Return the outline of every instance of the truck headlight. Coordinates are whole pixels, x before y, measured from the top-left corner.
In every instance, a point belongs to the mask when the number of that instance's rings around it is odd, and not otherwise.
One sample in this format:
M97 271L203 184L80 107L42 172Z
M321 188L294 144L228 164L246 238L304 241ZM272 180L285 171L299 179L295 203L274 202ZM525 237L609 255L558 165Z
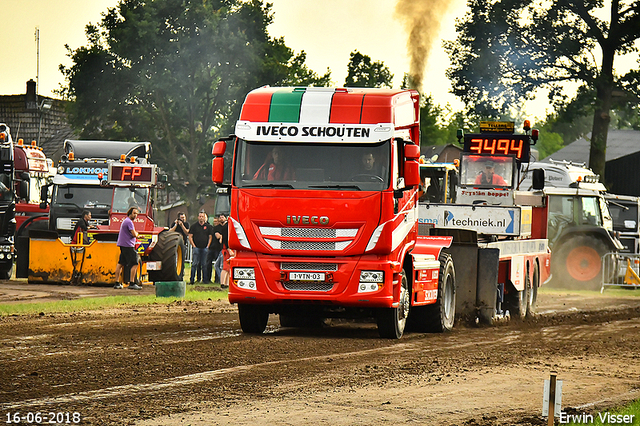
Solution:
M382 288L384 281L384 271L361 271L360 276L360 281L358 285L358 293L373 292L380 290Z
M360 274L360 282L384 283L384 272L382 271L369 271L363 270Z
M242 268L236 267L233 271L233 278L236 279L246 279L255 280L255 272L254 268Z

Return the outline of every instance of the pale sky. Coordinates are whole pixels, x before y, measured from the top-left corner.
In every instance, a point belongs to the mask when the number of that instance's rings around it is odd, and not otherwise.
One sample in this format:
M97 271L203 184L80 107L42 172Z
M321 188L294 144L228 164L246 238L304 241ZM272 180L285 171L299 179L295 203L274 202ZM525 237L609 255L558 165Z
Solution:
M355 50L385 64L394 75L394 87L399 87L404 73L409 71L409 56L407 52L407 35L403 25L394 14L396 0L270 0L276 18L268 30L272 37L284 36L285 44L297 53L303 50L307 53L307 67L322 75L328 66L331 70L333 82L336 86L344 85L350 53ZM34 28L39 27L40 45L39 95L58 97L53 92L64 80L58 69L59 64L71 65L63 45L67 44L73 49L87 44L84 32L86 24L99 22L103 11L118 4L118 0L2 0L3 25L0 25L0 38L4 51L4 63L0 70L0 95L25 94L27 80L37 76L37 53ZM436 103L442 105L450 104L454 110L460 109L460 102L449 93L450 85L444 74L450 64L441 44L443 40L455 40L454 19L465 15L465 0L451 0L449 11L441 21L440 36L433 47L423 82L423 92L432 95ZM543 119L546 102L542 95L538 103L529 107L531 113Z

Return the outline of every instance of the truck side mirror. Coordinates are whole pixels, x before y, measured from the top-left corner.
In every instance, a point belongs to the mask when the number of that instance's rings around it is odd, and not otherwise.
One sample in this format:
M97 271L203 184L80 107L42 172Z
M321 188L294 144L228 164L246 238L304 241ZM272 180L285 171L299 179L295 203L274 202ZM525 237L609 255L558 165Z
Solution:
M405 159L404 164L404 181L406 187L412 187L420 185L420 176L419 165L418 160L420 156L420 149L418 145L410 144L404 145L404 155Z
M45 185L41 187L40 192L40 199L41 203L40 204L40 208L46 208L48 197L48 195L49 185Z
M545 183L545 174L544 169L534 169L532 172L532 188L535 190L540 190L544 189Z
M212 161L212 181L217 184L222 184L224 180L224 154L226 150L226 141L221 140L213 144L212 154L214 157Z
M19 183L18 188L18 192L17 197L20 199L29 199L29 182L22 179Z

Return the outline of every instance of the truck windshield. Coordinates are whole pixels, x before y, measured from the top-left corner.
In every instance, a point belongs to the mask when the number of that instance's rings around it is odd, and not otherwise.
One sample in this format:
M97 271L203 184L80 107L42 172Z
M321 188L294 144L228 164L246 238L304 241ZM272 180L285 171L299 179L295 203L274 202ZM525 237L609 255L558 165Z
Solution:
M113 206L112 211L118 213L126 213L130 207L137 207L141 213L145 213L147 210L147 203L149 192L149 188L141 187L132 188L128 187L115 187L113 191Z
M374 144L311 144L251 142L240 139L237 146L234 182L237 187L251 188L260 187L292 189L353 190L380 191L389 187L390 141Z
M6 173L0 173L0 201L9 202L13 200L13 193L11 179L11 175Z
M90 186L68 185L63 186L56 186L53 197L52 204L73 205L80 209L105 208L110 208L113 189L110 187L103 187L95 185Z
M623 232L637 231L638 211L638 207L637 203L628 203L617 200L609 204L609 208L613 219L613 230Z
M464 155L461 157L460 170L460 184L464 186L487 188L491 187L512 188L513 174L515 161L514 157L479 155Z

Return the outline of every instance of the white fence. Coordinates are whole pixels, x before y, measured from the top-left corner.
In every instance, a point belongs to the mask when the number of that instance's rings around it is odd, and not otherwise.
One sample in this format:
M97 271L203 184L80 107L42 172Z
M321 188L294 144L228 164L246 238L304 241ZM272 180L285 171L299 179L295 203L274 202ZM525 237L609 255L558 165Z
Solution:
M616 286L640 289L640 254L608 253L602 257L603 284L600 292L604 291L605 286Z

